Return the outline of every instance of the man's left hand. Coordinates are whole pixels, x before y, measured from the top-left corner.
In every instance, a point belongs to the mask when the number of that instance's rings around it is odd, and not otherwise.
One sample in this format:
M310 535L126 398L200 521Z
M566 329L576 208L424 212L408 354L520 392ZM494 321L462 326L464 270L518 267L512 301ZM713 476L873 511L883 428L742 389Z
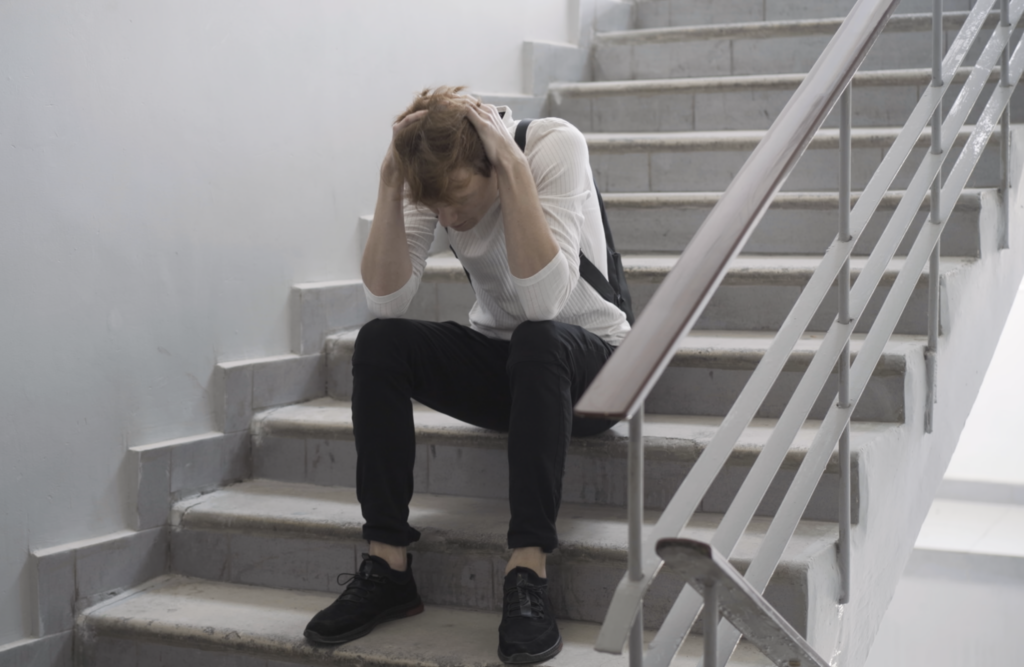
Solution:
M522 155L512 136L507 129L495 105L479 103L467 109L467 117L479 134L487 156L492 165L500 170L508 163L509 158L515 159Z

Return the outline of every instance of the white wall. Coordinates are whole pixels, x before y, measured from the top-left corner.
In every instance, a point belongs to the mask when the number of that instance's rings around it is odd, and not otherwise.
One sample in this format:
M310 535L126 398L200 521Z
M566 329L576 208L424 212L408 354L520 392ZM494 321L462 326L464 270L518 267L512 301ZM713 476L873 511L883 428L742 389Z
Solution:
M31 634L28 551L126 528L125 448L215 429L210 382L216 362L289 352L287 297L292 283L357 277L356 219L374 207L377 166L389 139L391 120L421 87L455 82L488 92L521 92L523 39L564 42L575 37L577 0L519 0L513 5L475 0L392 0L385 2L254 0L185 0L132 3L115 0L4 0L0 5L0 645Z

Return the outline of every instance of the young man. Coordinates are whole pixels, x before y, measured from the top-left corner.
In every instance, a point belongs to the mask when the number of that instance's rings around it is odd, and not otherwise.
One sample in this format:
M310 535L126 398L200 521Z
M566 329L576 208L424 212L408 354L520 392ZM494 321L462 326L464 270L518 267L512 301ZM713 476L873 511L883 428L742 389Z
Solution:
M558 545L555 526L569 436L593 434L610 428L612 421L575 419L571 408L630 329L622 310L602 298L579 274L580 251L607 275L605 241L585 140L576 129L561 119L538 119L529 126L524 153L512 139L516 124L508 109L483 104L451 87L422 92L393 126L393 140L381 168L378 200L361 268L369 308L378 318L360 329L353 357L353 417L357 454L357 495L362 506L369 551L345 593L310 621L305 637L320 643L342 643L364 635L382 621L422 612L406 548L421 535L408 524L415 448L411 399L476 426L508 432L510 522L507 543L512 552L507 566L498 653L503 662L526 663L550 659L563 645L547 601L546 556ZM476 300L469 314L470 326L400 319L417 291L437 224L443 226L451 245L470 276Z

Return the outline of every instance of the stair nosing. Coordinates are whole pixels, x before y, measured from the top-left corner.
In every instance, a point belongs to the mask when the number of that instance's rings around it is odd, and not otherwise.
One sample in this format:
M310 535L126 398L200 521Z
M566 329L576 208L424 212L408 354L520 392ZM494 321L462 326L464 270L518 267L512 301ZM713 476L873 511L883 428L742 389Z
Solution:
M584 134L590 152L604 154L691 150L754 150L769 130L701 130L696 131L648 132L590 132ZM904 128L886 127L872 127L851 129L851 141L853 149L872 148L889 148L895 141ZM839 147L840 133L839 128L825 128L817 131L808 143L807 150L835 149ZM958 132L954 145L960 145L966 142L975 129L975 125L964 125ZM924 128L915 143L915 147L929 146L931 138L930 128ZM987 144L997 145L1000 130L996 128Z
M720 285L727 286L767 286L771 285L802 286L807 284L822 260L821 255L767 254L753 254L745 253L735 257ZM624 272L630 283L649 283L660 284L681 257L679 253L628 252L621 255ZM422 277L422 283L467 283L462 263L450 252L443 252L428 258ZM940 260L941 275L949 276L976 264L979 258L967 256L943 256ZM893 257L882 275L881 285L892 285L903 268L906 257ZM856 279L869 261L868 256L851 256L851 278ZM928 271L927 266L921 270L921 280L927 281Z
M595 46L611 44L661 43L684 41L701 41L715 39L760 39L834 34L843 22L845 17L770 21L755 21L689 26L682 26L602 32L595 35ZM893 15L887 23L883 32L922 32L932 30L932 13L907 13ZM966 11L944 13L943 30L960 29L970 13ZM992 27L999 19L999 12L989 12L984 27Z
M694 330L681 343L668 366L676 368L710 368L718 370L752 371L757 367L775 336L776 332L703 330ZM879 377L902 375L906 372L908 355L922 352L927 345L927 336L920 335L892 334L872 374ZM803 335L783 368L783 372L801 372L807 369L825 334L818 332L811 332ZM349 330L327 337L328 345L333 348L352 348L359 330ZM731 338L757 342L744 348L715 346L712 342ZM854 333L851 339L851 359L855 359L866 334Z
M602 193L606 208L662 208L682 206L688 208L710 208L717 205L724 193L720 192L624 192ZM779 193L774 197L770 208L789 210L822 210L831 211L837 208L839 203L839 192L796 192L786 191ZM962 211L966 210L977 211L981 209L981 194L987 190L983 188L965 188L955 204L955 210ZM891 190L883 196L877 208L881 210L895 209L903 198L905 190ZM858 191L851 193L851 202L855 205L863 193ZM930 193L925 196L922 206L927 205L930 201Z
M587 95L633 95L642 94L720 92L734 90L796 89L807 76L804 72L769 75L731 75L681 78L624 80L562 83L552 83L549 87L550 95L580 97ZM857 71L852 82L859 88L867 86L898 86L903 85L924 86L930 84L932 76L931 70L927 68L908 68L904 69ZM953 83L964 83L974 68L960 67L954 74ZM998 67L990 73L990 81L999 80Z

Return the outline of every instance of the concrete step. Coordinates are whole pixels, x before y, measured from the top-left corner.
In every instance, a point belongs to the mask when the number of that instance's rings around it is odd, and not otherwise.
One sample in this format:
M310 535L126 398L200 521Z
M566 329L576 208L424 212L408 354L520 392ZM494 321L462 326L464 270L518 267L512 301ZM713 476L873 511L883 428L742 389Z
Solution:
M766 133L761 130L661 133L599 133L586 135L595 177L601 192L709 192L724 191ZM837 191L839 176L839 130L825 128L817 133L782 188L788 191ZM852 132L852 188L863 189L880 164L900 132L900 128L854 128ZM1000 182L999 149L999 130L993 134L966 186L978 188L998 187ZM894 190L906 188L930 144L930 131L925 130L891 186ZM974 126L965 126L958 135L950 157L944 162L944 172L948 174Z
M681 253L721 197L719 192L673 192L669 193L608 193L603 196L617 249L624 254L656 251ZM743 249L746 255L777 254L821 255L836 238L839 200L837 193L784 192L777 195ZM979 213L981 209L982 190L966 190L960 197L943 233L941 249L944 256L979 257L981 253ZM865 230L854 251L856 255L867 255L872 250L903 195L903 191L893 191L886 195ZM898 250L897 255L906 255L921 225L928 216L929 206L927 199Z
M334 601L334 593L281 590L208 581L179 576L162 577L83 612L76 627L76 644L80 658L79 667L227 667L286 667L290 665L371 665L379 667L502 667L496 656L500 613L468 610L429 605L421 615L382 624L366 637L337 647L316 647L305 642L301 634L311 616ZM618 667L627 658L593 651L599 625L565 620L558 622L565 646L554 663L566 667ZM747 642L742 642L728 664L732 667L771 667L772 663ZM703 653L701 637L690 636L671 665L693 665Z
M584 132L695 131L768 129L805 77L804 73L663 79L654 79L552 84L549 88L549 114L568 120ZM860 70L854 77L853 122L854 127L888 127L903 125L931 80L931 69ZM972 70L966 67L958 70L944 101L944 108L950 108ZM999 73L994 71L982 99L988 98L998 81ZM1014 91L1013 108L1024 109L1024 92ZM826 120L824 127L838 127L840 113L835 110ZM980 115L983 105L976 105L967 122L973 122Z
M256 416L253 423L253 478L332 486L355 487L355 453L350 402L324 398L301 404L274 409ZM415 487L425 493L493 498L508 497L507 435L470 425L415 403L413 407L417 445ZM715 434L721 418L650 414L645 418L645 504L648 509L662 510ZM623 422L601 435L572 439L566 461L562 490L562 501L623 507L626 503L626 460L629 437L627 424ZM744 433L727 464L702 502L702 512L724 512L768 439L776 420L756 419ZM758 515L773 516L821 422L811 421L804 426L790 448L781 471L758 510ZM852 429L853 521L858 522L860 502L860 453L890 437L896 425L856 422ZM803 518L831 522L837 517L838 459L832 459Z
M847 16L855 0L766 0L762 2L752 2L748 0L638 0L635 4L635 28L641 29L728 23L838 17ZM896 9L896 13L920 13L932 11L933 4L931 0L902 0ZM943 6L946 11L968 11L973 3L969 0L944 0Z
M733 261L727 274L696 324L695 329L769 331L778 329L787 316L821 260L819 256L771 255L741 255ZM468 323L468 313L475 299L473 291L457 258L449 253L429 257L420 288L407 314L409 318ZM639 315L678 259L678 254L624 254L623 264L632 297L634 312ZM927 272L924 271L896 330L900 334L927 334ZM856 326L856 331L862 333L868 330L903 264L903 258L896 258L892 262L873 298ZM837 315L837 295L834 291L825 299L809 326L809 331L827 331ZM953 280L977 260L970 258L944 258L941 265L943 285ZM865 257L854 257L850 263L854 281L867 261Z
M809 72L842 22L843 17L730 23L646 29L601 33L595 37L593 51L594 79L600 81L743 75L771 75ZM932 33L932 13L894 14L863 62L862 69L926 68L931 66ZM998 22L998 11L990 14L986 26L964 62L969 66L974 63ZM944 23L946 45L953 41L967 17L967 12L946 12Z
M301 590L341 591L335 578L339 572L352 572L366 547L361 535L363 519L354 490L256 479L176 504L172 511L171 568L176 573L222 581ZM507 500L423 494L413 494L409 522L423 533L412 549L417 585L425 602L495 611L501 608L501 588L506 558L506 535L509 516ZM558 618L600 622L626 565L627 527L624 509L563 502L558 523L560 546L548 560L550 601ZM766 598L801 632L816 632L820 606L834 607L837 581L835 546L838 530L834 523L802 521L766 591ZM666 576L657 579L645 602L645 624L658 628L681 587L682 580ZM742 571L753 557L770 521L755 517L734 554L733 561ZM696 514L684 534L709 541L721 515ZM644 525L648 531L661 513L647 512Z
M696 331L685 338L645 403L648 413L697 416L725 416L774 338L773 332ZM923 363L924 338L897 334L891 338L853 415L854 420L861 421L902 423L905 416L906 383L909 375L917 376ZM811 333L802 337L756 416L766 418L779 417L819 346L823 335ZM351 399L351 358L357 331L348 331L327 338L328 394L336 400ZM809 418L821 420L836 397L837 375L833 374L812 407ZM850 344L854 359L863 339L863 335L855 334Z

